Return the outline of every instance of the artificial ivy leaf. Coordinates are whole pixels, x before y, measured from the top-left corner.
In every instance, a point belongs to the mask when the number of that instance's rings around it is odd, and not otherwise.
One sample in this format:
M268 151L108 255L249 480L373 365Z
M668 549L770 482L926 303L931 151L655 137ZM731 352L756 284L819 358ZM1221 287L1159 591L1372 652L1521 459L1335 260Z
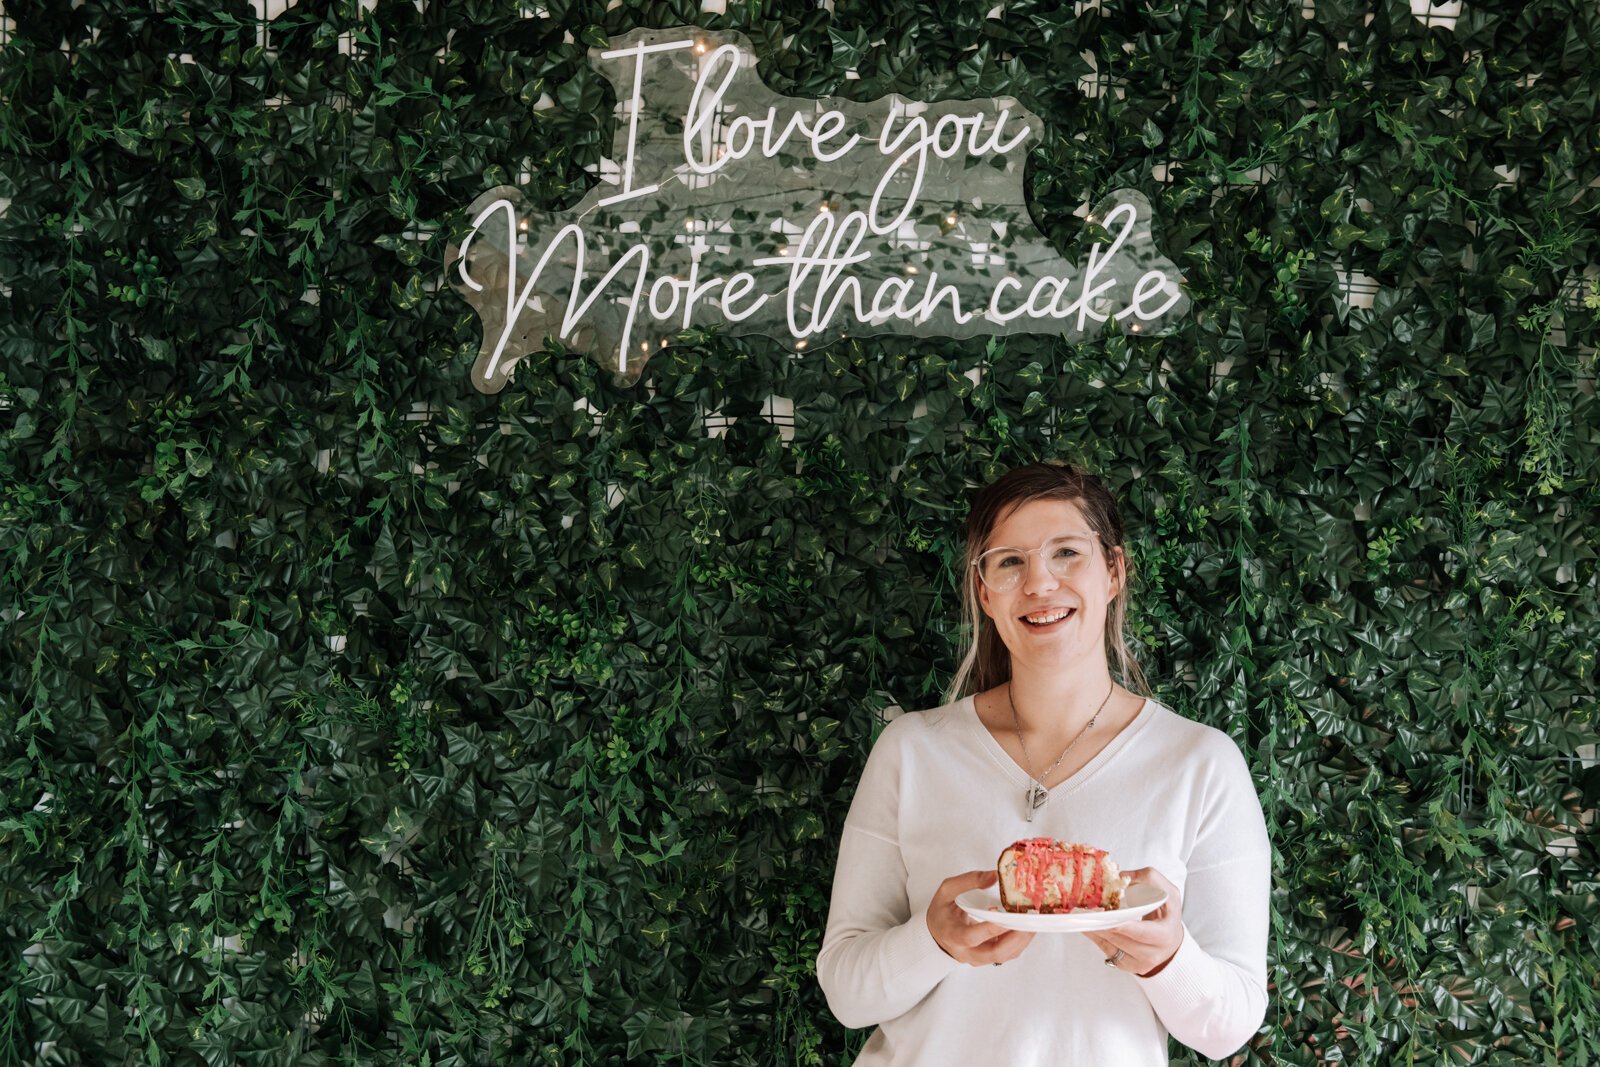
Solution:
M1268 39L1262 39L1239 56L1239 63L1246 68L1265 69L1273 65L1276 61L1276 52L1273 42Z
M139 339L141 347L148 358L158 363L171 364L174 360L175 354L172 342L147 335L141 335Z
M1469 327L1466 349L1472 351L1487 348L1494 340L1496 325L1494 317L1484 313L1473 311L1469 309L1466 313Z
M1532 290L1535 284L1533 278L1527 269L1520 265L1511 265L1502 270L1496 279L1497 287L1509 297L1514 299L1522 294Z
M1335 224L1330 237L1330 242L1334 248L1343 251L1349 248L1352 244L1366 236L1367 231L1360 227L1344 222Z
M1342 186L1322 200L1319 209L1319 213L1324 220L1342 222L1348 215L1351 190L1346 186Z
M833 64L837 69L851 70L860 66L870 46L868 35L864 26L857 26L850 30L846 31L830 23L828 30L828 35L833 51Z

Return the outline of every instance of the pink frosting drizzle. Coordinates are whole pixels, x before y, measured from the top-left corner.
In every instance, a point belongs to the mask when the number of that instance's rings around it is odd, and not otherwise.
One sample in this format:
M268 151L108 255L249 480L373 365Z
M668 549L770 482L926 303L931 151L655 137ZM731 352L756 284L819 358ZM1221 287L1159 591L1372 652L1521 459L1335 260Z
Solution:
M1040 911L1067 912L1083 907L1098 908L1103 907L1105 850L1086 845L1076 845L1051 838L1041 837L1017 841L1011 847L1016 863L1014 880L1017 888ZM1059 890L1060 904L1046 904L1047 889L1053 886ZM1070 881L1067 874L1067 865L1070 861L1072 871Z

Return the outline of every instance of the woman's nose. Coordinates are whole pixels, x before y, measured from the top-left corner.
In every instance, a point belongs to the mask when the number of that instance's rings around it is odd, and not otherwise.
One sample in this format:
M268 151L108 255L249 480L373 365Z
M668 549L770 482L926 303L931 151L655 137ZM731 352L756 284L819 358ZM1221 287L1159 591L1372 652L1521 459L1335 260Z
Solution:
M1043 552L1034 552L1028 557L1027 570L1024 585L1024 590L1031 590L1037 588L1049 589L1059 585L1059 580L1050 569L1047 563Z

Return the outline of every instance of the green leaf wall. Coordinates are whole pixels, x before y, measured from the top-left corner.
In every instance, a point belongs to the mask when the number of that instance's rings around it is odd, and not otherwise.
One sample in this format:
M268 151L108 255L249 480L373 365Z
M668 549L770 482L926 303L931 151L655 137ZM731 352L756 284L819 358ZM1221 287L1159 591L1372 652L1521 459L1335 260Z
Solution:
M1019 461L1069 456L1101 470L1126 502L1139 578L1134 627L1160 700L1233 736L1250 758L1277 850L1268 1016L1244 1063L1600 1063L1596 881L1597 403L1600 8L1587 0L1467 0L1454 26L1428 25L1403 2L927 2L729 2L725 16L682 2L299 2L266 24L244 3L5 0L0 53L0 1064L838 1064L861 1043L828 1015L813 975L838 833L861 764L885 715L939 704L957 657L956 533L972 488ZM1036 223L1064 250L1081 238L1080 206L1119 186L1146 192L1195 305L1174 334L1128 342L852 340L795 358L769 342L683 334L627 389L558 344L525 360L498 397L471 389L477 318L441 281L445 247L479 191L509 181L549 211L575 203L612 136L612 95L584 51L631 27L737 27L757 43L768 84L793 95L1015 96L1051 126L1028 169Z

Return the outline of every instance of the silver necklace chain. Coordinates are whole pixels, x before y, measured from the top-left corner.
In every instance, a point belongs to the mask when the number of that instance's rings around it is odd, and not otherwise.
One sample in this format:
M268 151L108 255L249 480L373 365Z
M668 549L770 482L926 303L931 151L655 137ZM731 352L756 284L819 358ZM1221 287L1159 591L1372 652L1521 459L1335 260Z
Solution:
M1089 721L1069 743L1053 763L1038 777L1031 772L1032 763L1020 725L1020 720L1011 696L1011 685L1007 684L1007 696L1016 733L1026 766L1025 771L1030 779L1030 784L1025 792L1025 815L1028 822L1032 822L1034 811L1043 806L1049 799L1049 793L1043 782L1061 763L1070 752L1095 724L1115 689L1114 683L1099 707Z

